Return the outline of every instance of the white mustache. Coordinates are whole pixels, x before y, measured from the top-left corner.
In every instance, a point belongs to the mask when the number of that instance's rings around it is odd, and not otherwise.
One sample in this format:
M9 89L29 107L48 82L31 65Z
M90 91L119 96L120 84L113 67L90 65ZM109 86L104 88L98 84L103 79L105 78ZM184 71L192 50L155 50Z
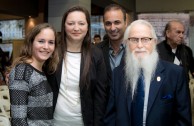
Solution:
M137 49L132 52L144 52L148 50L143 49Z

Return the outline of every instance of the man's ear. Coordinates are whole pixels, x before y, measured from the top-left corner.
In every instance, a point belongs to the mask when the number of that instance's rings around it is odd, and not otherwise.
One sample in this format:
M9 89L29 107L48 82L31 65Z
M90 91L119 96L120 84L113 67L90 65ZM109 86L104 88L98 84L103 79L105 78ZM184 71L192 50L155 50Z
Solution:
M153 40L156 45L158 44L158 43L157 39L155 39Z
M168 38L169 36L169 30L166 30L165 33Z

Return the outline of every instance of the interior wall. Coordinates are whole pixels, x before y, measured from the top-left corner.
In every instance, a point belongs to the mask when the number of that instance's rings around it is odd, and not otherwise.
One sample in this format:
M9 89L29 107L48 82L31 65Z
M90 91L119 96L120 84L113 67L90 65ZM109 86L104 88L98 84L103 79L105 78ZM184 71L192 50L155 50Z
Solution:
M0 13L0 20L5 20L18 19L22 19L23 17L13 15L3 14Z
M147 1L143 0L136 0L136 11L140 13L141 12L176 12L185 11L194 10L194 1L192 0L145 0Z
M29 16L29 15L33 16L37 16L38 14L38 4L39 6L38 2L42 0L1 0L0 3L0 11L4 13L13 15L22 16Z
M71 7L72 6L76 5L80 5L86 7L86 10L87 8L90 13L91 11L91 0L49 0L48 5L48 22L54 26L59 33L61 30L61 23L63 15L67 9Z
M169 0L146 0L146 2L146 4L145 0L136 0L136 10L137 14L142 13L187 13L191 15L192 14L193 16L194 6L194 1L192 0ZM194 32L194 26L189 26L189 45L193 51L193 55L194 53L194 36L193 38ZM144 5L141 3L145 3Z
M135 9L134 7L135 3L135 0L111 0L114 1L116 3L117 3L124 7L127 11L131 11Z
M25 19L26 23L25 21L25 34L26 34L36 25L41 24L39 23L44 23L44 13L39 13L37 17L33 18L34 17L29 17Z

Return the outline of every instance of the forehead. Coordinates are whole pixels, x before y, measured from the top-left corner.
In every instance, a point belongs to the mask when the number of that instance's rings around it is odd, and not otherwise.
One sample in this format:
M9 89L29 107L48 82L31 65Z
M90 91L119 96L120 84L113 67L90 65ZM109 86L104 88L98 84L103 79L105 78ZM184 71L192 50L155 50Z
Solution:
M67 21L74 21L85 20L86 22L86 17L84 13L80 11L72 11L74 12L70 12L67 17L66 20Z
M120 20L124 20L123 14L121 10L119 9L117 10L110 10L106 12L105 11L104 17L104 21L111 21Z
M175 29L184 31L184 25L178 22L172 22L170 26L170 29Z
M132 26L130 31L129 32L129 36L132 37L152 37L151 28L150 27L143 24L134 24L136 25Z
M94 37L94 39L100 39L100 37Z
M42 30L38 33L36 37L37 37L37 38L41 36L42 38L42 36L47 37L49 36L47 36L48 34L52 35L50 34L54 35L54 31L50 28L42 28L44 29L40 29Z

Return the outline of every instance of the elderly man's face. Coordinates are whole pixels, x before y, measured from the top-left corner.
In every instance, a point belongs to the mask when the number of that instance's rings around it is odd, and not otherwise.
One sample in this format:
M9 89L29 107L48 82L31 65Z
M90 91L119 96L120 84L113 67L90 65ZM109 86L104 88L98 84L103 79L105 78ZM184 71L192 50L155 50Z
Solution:
M184 38L184 32L185 32L183 24L182 24L178 22L171 22L171 24L170 29L166 31L166 35L170 43L171 41L171 44L176 45L176 46L181 44L183 42Z
M151 29L147 26L142 24L136 24L138 25L134 25L129 33L128 42L128 47L131 52L132 53L133 53L136 58L141 59L151 54L154 49L156 44L156 40L154 39L153 38L153 37L151 33Z

